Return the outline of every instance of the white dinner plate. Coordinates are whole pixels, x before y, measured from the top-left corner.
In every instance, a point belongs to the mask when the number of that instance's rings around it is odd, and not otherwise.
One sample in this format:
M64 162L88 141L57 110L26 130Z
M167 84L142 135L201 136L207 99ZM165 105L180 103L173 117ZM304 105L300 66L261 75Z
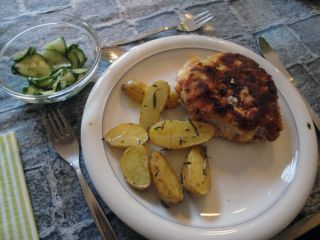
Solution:
M83 154L89 174L99 194L116 215L132 228L149 239L233 239L268 239L283 229L301 210L311 190L316 175L317 157L316 137L312 122L305 105L295 89L279 71L264 59L248 49L233 43L215 38L189 35L168 37L148 42L132 49L113 64L102 75L91 92L86 104L82 121L81 136ZM206 143L212 176L212 188L207 196L197 198L186 194L183 203L166 209L159 200L153 186L144 191L134 190L126 183L122 175L119 162L123 150L108 146L102 139L106 131L123 122L139 122L139 105L132 102L121 90L121 84L131 80L139 80L150 84L159 79L168 81L174 87L177 70L193 55L204 57L217 51L240 53L254 60L272 76L278 89L279 101L284 128L277 141L246 144L238 144L219 138L214 138ZM187 150L166 151L166 155L179 176L182 164L186 156ZM163 111L163 119L187 119L186 111L182 106L176 109Z

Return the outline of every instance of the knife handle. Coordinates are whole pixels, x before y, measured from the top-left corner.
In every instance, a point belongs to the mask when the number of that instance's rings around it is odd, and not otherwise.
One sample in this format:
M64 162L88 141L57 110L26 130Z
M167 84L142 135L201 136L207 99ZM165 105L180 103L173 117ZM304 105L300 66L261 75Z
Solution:
M312 119L315 126L318 131L319 134L320 132L320 119L318 115L312 108L308 102L306 102L308 109Z
M297 89L299 94L300 94L301 97L304 101L306 105L313 122L315 127L318 131L319 134L320 132L320 119L318 115L313 109L307 100L301 92Z
M297 239L299 238L316 228L319 227L320 219L320 213L318 213L313 216L305 219L289 227L285 230L275 237L274 236L273 240L282 240L293 239ZM310 239L308 238L302 238L305 239Z

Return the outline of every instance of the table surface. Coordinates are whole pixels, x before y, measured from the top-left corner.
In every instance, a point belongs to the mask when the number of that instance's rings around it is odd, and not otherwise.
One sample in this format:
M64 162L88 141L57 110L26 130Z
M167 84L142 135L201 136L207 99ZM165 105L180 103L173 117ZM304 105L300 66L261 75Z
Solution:
M208 9L215 17L206 31L200 30L192 34L198 34L222 38L242 45L258 53L256 41L257 36L263 35L279 53L281 58L290 72L296 80L298 86L316 112L320 114L320 2L315 0L272 0L268 1L252 0L218 0L214 1L200 0L196 1L186 0L138 0L134 1L126 0L53 0L49 1L29 0L18 0L10 1L0 0L0 35L5 31L11 19L30 14L51 12L73 14L82 18L91 24L96 30L103 44L149 29L166 25L171 25L177 22L181 13L187 11L195 14ZM81 93L65 102L41 106L29 104L16 100L0 89L0 134L10 130L16 131L27 183L29 190L38 231L41 239L101 239L91 216L75 173L57 154L48 142L40 113L58 107L66 114L79 138L81 119L86 100L94 84L92 81ZM94 192L108 217L119 239L145 239L127 226L112 213L94 190ZM297 217L294 222L320 212L320 175L318 170L316 182L305 206ZM95 79L99 77L111 64L101 60ZM152 36L146 40L172 35L182 34L174 31ZM94 188L84 166L83 157L81 156L82 170L91 187Z

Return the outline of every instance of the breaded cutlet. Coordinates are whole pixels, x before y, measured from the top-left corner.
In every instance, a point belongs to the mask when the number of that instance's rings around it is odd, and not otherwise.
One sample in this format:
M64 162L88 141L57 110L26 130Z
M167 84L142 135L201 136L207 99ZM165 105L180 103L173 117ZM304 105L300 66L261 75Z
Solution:
M191 59L178 71L176 89L192 119L207 122L213 124L217 130L217 135L233 141L245 143L264 140L273 141L277 139L283 127L278 102L277 89L271 76L253 60L240 54L232 53L223 53L219 52L214 54L203 60L197 57Z

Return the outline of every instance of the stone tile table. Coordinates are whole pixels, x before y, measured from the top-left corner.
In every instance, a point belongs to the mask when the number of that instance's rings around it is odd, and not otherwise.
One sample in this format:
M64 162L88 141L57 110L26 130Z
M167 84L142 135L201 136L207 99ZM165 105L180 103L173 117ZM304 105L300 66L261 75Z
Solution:
M297 85L317 113L320 114L320 2L315 0L270 0L266 1L254 0L171 0L54 0L49 1L31 0L14 0L10 1L0 0L0 36L10 25L10 20L26 15L38 13L64 13L76 15L84 19L95 28L103 44L127 37L138 32L165 25L172 25L178 21L181 13L187 11L195 14L208 9L214 16L207 31L203 29L191 34L198 34L219 37L242 45L258 53L256 41L257 36L263 35L278 51L281 59L297 81ZM79 94L65 102L41 106L29 104L16 100L0 89L0 134L9 130L15 130L20 148L27 183L30 194L38 231L41 239L51 240L56 239L101 239L91 216L75 173L59 157L53 148L48 143L40 113L46 110L58 107L67 115L79 139L81 119L85 103L94 83L93 81ZM145 239L127 226L113 214L94 190L119 239ZM314 187L303 209L294 221L295 222L320 212L320 177L319 172ZM107 62L102 60L97 71L96 78L111 65ZM151 36L148 40L182 33L171 31ZM81 156L82 169L86 178L94 189L86 170Z

